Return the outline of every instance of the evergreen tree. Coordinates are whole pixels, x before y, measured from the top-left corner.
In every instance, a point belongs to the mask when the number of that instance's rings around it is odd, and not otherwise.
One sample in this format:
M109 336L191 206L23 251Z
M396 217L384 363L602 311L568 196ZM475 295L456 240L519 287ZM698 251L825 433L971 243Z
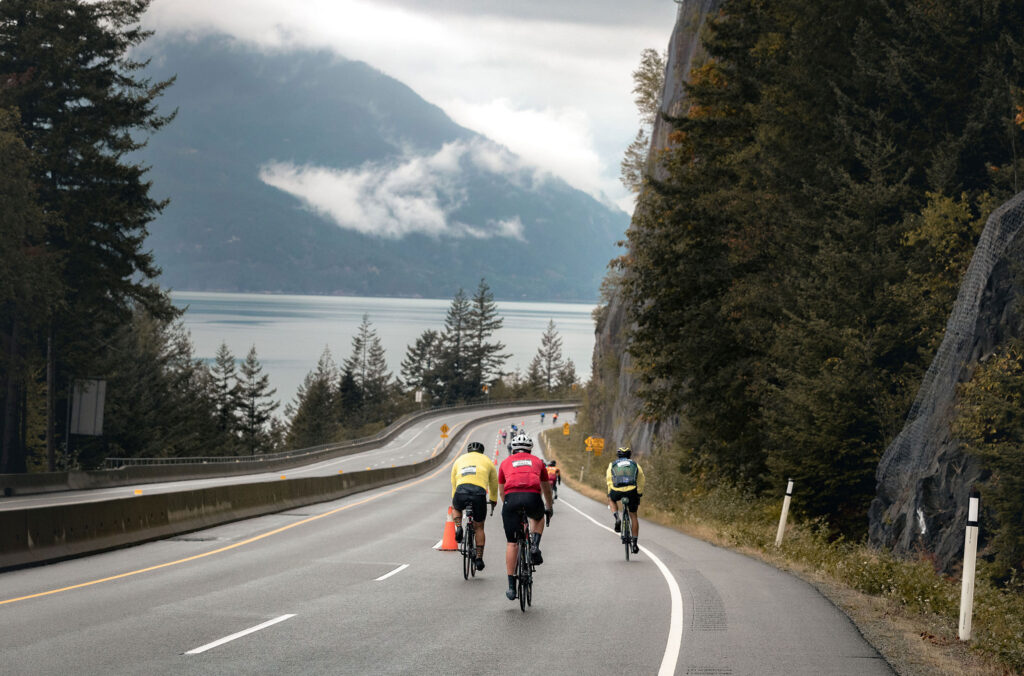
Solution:
M136 303L158 318L171 319L177 312L153 282L159 271L144 244L148 224L164 206L150 196L144 168L129 156L144 145L144 134L158 130L171 119L157 114L155 101L171 82L154 83L137 75L144 64L130 59L129 52L152 34L137 25L150 0L120 0L113 2L91 2L84 0L3 0L0 9L0 108L20 110L23 140L38 162L31 168L41 207L54 217L48 221L44 250L62 262L61 283L48 289L58 295L42 308L49 313L48 335L37 337L38 344L48 345L49 403L47 434L51 457L55 442L56 382L67 383L73 374L94 373L117 328L129 322Z
M633 73L634 86L633 90L634 100L641 117L641 126L634 140L627 149L620 165L621 172L620 177L624 186L635 193L640 192L643 182L644 172L651 140L650 135L660 107L665 75L666 56L653 49L643 49L640 66Z
M363 391L356 380L352 370L346 367L342 373L338 388L336 401L337 409L336 418L342 427L358 427L362 422L363 400Z
M559 370L557 377L557 388L566 391L571 390L573 386L579 384L579 379L575 369L575 365L572 359L566 359Z
M523 383L531 394L538 394L545 391L545 377L542 359L538 351L531 361L528 367Z
M502 352L506 346L498 341L491 341L491 337L503 326L503 320L499 315L493 294L485 280L481 279L479 286L471 301L468 326L469 388L474 392L481 393L484 384L490 385L494 379L500 376L502 368L510 355Z
M270 389L269 376L262 372L262 366L258 360L255 347L252 346L240 368L237 384L240 403L238 424L243 449L253 455L270 451L274 447L268 426L279 403L272 398L277 389Z
M470 353L471 338L470 334L472 305L461 287L454 297L446 314L445 324L441 337L441 342L436 372L438 376L434 383L434 396L445 403L453 403L471 398L476 394L473 387L471 372L472 357Z
M234 452L233 434L219 430L213 384L207 365L195 357L190 338L181 323L155 318L140 307L133 317L132 323L119 331L112 341L109 361L103 365L107 378L103 436L94 437L75 436L73 452L74 458L63 458L89 468L100 466L105 457L170 457L223 454Z
M336 420L337 405L334 384L338 379L337 370L329 349L325 347L324 351L319 359L316 369L307 374L297 393L295 402L285 410L290 419L287 443L290 448L304 448L328 443L336 438L338 431Z
M432 380L436 376L435 372L440 346L440 335L436 330L426 329L416 340L414 344L407 347L406 355L401 364L401 371L402 383L407 391L422 389L428 392L434 390Z
M970 381L962 385L953 428L955 434L964 441L968 452L980 459L990 474L983 482L982 503L995 518L994 528L990 525L987 530L994 533L991 549L995 552L995 565L992 571L996 577L1007 578L1013 570L1019 574L1024 568L1024 456L1024 340L1016 338L1009 341L978 368Z
M357 331L352 340L352 353L343 365L343 372L351 374L361 394L363 421L378 420L388 415L385 409L389 399L392 374L388 371L385 352L378 335L373 328L368 315L364 315Z
M214 363L211 370L215 395L216 417L219 430L236 441L240 430L240 416L244 403L242 399L235 358L226 344L222 342L215 355Z
M562 351L562 339L558 334L554 321L549 319L549 323L541 339L541 344L535 356L530 365L527 378L531 385L535 387L539 386L545 394L553 391L558 383L559 376L565 369Z
M26 470L25 449L28 440L23 438L20 401L32 386L33 363L42 359L33 344L47 322L53 298L60 293L56 259L44 249L47 215L38 203L33 176L34 158L21 139L17 110L0 109L0 347L0 412L0 473L22 472Z

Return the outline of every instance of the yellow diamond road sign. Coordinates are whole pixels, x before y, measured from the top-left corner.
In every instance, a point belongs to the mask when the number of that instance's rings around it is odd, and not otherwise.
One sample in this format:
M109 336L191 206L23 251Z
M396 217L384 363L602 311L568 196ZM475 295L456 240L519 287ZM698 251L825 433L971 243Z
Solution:
M570 427L569 423L564 423L562 428L563 434L563 435L568 436L570 435Z

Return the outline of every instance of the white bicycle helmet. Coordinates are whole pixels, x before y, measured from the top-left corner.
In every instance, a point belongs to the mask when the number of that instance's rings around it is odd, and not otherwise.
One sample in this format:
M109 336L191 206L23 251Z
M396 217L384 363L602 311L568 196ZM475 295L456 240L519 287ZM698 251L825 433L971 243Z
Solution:
M532 452L533 442L529 436L525 434L517 434L511 441L509 445L511 451L516 452Z

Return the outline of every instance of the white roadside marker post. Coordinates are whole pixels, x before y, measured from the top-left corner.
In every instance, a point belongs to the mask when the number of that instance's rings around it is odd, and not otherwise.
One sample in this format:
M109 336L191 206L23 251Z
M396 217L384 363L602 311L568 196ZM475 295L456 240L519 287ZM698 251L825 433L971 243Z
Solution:
M969 499L969 509L965 539L959 626L959 640L964 641L969 641L971 637L974 589L975 584L976 562L978 535L979 496L973 493Z
M789 510L794 484L793 480L789 478L785 495L778 528L775 543L776 548L781 546Z

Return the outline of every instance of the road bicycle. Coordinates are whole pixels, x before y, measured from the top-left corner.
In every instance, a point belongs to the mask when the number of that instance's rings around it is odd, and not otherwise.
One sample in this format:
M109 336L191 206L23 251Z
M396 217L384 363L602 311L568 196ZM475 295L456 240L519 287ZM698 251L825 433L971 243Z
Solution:
M475 534L475 527L472 503L468 503L465 507L463 514L464 523L463 536L459 549L463 559L463 571L464 579L468 580L471 576L475 577L476 568L475 563L477 556L477 548Z
M632 540L631 535L631 521L628 510L628 506L629 502L628 497L622 497L621 518L621 537L624 544L626 561L630 560Z
M520 525L516 541L518 552L515 571L516 587L517 595L520 603L521 611L525 612L526 607L532 604L532 594L533 574L535 566L530 555L529 522L525 508L518 509Z

